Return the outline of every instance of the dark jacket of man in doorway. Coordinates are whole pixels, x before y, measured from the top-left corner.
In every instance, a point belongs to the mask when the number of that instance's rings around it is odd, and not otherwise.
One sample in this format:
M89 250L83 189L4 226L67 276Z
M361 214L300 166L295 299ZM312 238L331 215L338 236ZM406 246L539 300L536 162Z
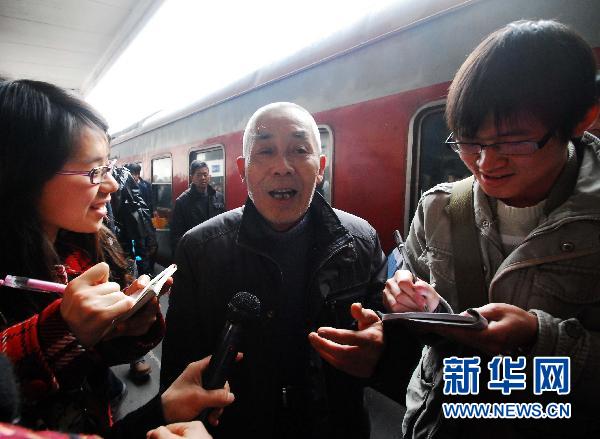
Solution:
M224 212L225 206L223 194L217 191L209 184L211 175L208 166L205 162L198 160L193 160L190 166L191 183L189 188L180 195L176 200L170 224L172 250L174 254L180 239L187 231L207 220Z

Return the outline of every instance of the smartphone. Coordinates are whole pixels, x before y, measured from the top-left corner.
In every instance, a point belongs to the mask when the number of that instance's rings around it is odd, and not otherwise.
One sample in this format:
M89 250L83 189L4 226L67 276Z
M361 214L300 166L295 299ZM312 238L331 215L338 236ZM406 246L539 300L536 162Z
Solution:
M171 264L155 277L141 290L131 295L135 300L134 306L125 313L118 317L116 321L122 321L127 319L133 315L154 297L158 297L167 279L174 274L177 269L176 264Z

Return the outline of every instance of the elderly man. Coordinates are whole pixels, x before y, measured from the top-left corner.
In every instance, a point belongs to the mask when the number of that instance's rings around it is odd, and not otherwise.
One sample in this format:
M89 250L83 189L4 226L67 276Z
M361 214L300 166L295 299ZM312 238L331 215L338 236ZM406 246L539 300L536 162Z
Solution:
M322 179L327 159L321 154L318 128L312 116L302 108L292 103L274 103L259 109L248 122L243 139L243 156L238 158L238 169L248 191L248 200L244 206L207 221L183 237L176 255L177 270L167 316L167 331L163 346L161 388L168 386L188 363L214 352L225 321L226 305L237 291L248 291L260 298L262 310L260 323L247 335L243 359L236 367L229 381L237 402L226 410L219 426L213 433L215 437L306 438L368 438L368 424L363 410L361 381L356 378L371 376L382 350L382 332L374 312L363 310L356 302L379 308L385 273L385 259L375 230L364 220L332 208L314 190ZM328 361L336 365L329 352L344 345L346 365L343 372L323 361L311 345ZM349 345L342 340L346 334L356 338L355 345ZM358 320L358 331L350 330L354 319ZM325 324L343 329L323 328L315 329Z

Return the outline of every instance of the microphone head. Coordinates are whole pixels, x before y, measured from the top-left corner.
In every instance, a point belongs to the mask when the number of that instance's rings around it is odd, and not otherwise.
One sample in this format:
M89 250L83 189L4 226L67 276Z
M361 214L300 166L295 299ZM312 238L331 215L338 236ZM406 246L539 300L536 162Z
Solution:
M246 324L259 319L261 306L260 301L256 296L247 292L239 292L233 296L233 297L228 304L227 320L232 322Z

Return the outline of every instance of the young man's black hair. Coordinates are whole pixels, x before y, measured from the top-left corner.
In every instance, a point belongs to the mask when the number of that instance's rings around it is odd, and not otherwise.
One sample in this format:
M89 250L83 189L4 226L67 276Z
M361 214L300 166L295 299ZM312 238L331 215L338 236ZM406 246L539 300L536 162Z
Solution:
M204 168L208 168L208 166L206 162L199 160L195 160L191 162L190 167L190 176L192 176L198 168L199 169Z
M532 115L550 129L554 129L562 140L569 139L576 124L583 119L587 111L593 106L597 98L596 79L596 62L590 46L577 33L560 23L550 20L534 21L516 21L490 34L469 56L457 73L449 91L446 110L447 124L458 137L473 137L487 117L494 117L496 124L502 121L508 122Z

